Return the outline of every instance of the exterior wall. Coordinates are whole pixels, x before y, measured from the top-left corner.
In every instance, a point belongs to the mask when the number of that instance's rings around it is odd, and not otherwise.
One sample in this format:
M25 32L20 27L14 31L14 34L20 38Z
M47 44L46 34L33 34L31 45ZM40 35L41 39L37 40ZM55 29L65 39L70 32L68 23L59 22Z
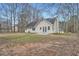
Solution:
M41 22L40 22L38 26L36 28L36 33L42 34L46 34L54 32L52 31L52 27L53 25L47 21L43 21ZM47 31L48 32L43 32L43 27L46 27ZM50 26L50 30L48 30L48 26ZM41 30L40 28L41 26Z
M32 28L27 28L29 29L25 30L25 32L29 32L33 33L44 34L55 33L59 32L59 22L57 21L56 20L54 24L52 24L49 22L44 20L44 21L41 22L35 26L35 31L32 30ZM43 32L43 27L46 27L47 31L45 32ZM48 25L50 28L50 30L48 30ZM41 26L41 30L40 28Z
M54 33L59 33L59 21L57 19L54 23L54 31L53 29Z
M32 28L29 28L24 31L27 33L36 33L36 31L33 31Z

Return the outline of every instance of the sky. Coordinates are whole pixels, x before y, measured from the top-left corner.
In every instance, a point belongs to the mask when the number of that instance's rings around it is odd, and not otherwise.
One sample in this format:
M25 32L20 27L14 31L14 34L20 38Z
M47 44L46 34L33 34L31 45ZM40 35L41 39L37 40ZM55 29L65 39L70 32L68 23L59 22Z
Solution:
M41 14L45 18L49 18L52 17L56 12L58 5L56 5L56 4L54 5L54 4L48 4L48 3L33 3L31 5L34 8L36 8L43 11ZM2 7L0 3L0 11L1 11L0 14L2 14ZM4 4L4 7L6 8L6 4ZM18 10L19 11L19 10ZM44 10L44 11L43 10ZM51 15L52 15L52 16Z
M56 15L53 15L56 13L58 5L57 4L53 4L43 3L31 3L31 5L34 9L35 8L39 10L42 10L44 12L41 12L41 16L44 18L52 18ZM2 4L0 2L0 20L2 21L6 21L7 17L4 16L6 15L2 15L6 13L3 11L5 11L4 8L7 9L7 6L5 2L2 7ZM20 11L20 7L19 9L16 10L19 11ZM18 22L19 21L16 21L16 25ZM10 18L10 17L9 16L9 18ZM14 24L14 21L13 22Z
M43 18L52 18L57 15L56 14L56 13L59 7L59 4L57 3L30 3L32 7L38 9L38 10L42 10L41 14ZM3 16L2 15L2 14L4 11L2 6L1 5L0 3L0 17L5 17ZM7 5L6 7L6 3L4 3L4 6L6 10ZM19 9L16 11L20 11L20 7ZM61 19L62 19L62 18L61 17Z
M42 15L44 18L49 18L53 16L54 16L55 12L56 13L58 6L58 5L51 3L53 4L48 4L40 3L39 3L32 4L33 7L38 9L47 10L43 12Z
M32 7L38 9L38 10L42 10L41 14L43 18L53 18L54 16L58 16L56 14L59 7L60 7L59 4L60 3L30 3ZM0 17L4 17L2 15L3 11L4 11L2 6L1 5L0 3ZM7 5L6 7L6 3L4 3L4 6L6 10ZM60 20L62 19L62 18L59 14ZM20 11L20 7L19 9L16 11Z

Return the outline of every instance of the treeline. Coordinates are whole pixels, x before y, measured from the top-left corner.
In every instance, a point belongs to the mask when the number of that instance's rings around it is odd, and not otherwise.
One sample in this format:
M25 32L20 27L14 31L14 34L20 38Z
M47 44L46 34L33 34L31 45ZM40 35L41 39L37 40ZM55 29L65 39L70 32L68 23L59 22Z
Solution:
M59 4L60 6L58 12L60 16L60 13L63 19L62 24L63 26L62 27L64 31L65 32L69 32L78 33L79 31L79 4L75 3L69 3L71 4L66 3L68 4Z
M3 17L4 21L6 21L7 27L6 28L7 32L16 32L16 26L17 28L17 32L24 32L28 23L30 23L32 21L36 21L40 20L44 18L43 15L43 13L48 13L46 14L53 18L55 16L57 16L59 21L60 21L60 24L61 30L64 30L64 32L79 32L79 4L75 3L69 3L71 4L68 3L64 4L66 3L60 4L61 3L57 4L51 4L53 3L47 4L39 4L42 6L38 7L40 6L37 6L37 4L33 6L33 4L25 3L8 3L4 4L0 4L0 19L1 21Z
M32 7L32 5L27 3L25 4L9 3L7 4L0 4L0 18L3 18L6 22L8 26L7 26L6 30L8 31L6 32L16 32L16 27L17 25L18 32L24 32L25 29L27 24L32 21L38 20L40 20L38 19L42 17L38 15L41 15L39 14L40 10L38 10ZM0 20L1 20L2 19L0 19Z

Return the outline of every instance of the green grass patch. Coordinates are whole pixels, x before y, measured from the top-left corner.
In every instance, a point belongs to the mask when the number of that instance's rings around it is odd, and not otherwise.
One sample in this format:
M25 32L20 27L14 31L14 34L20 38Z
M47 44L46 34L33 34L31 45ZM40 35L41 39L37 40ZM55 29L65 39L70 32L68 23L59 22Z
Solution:
M52 33L55 35L71 35L71 33Z
M10 35L2 37L0 37L0 39L4 39L16 42L37 42L43 39L44 37L44 36L32 34L26 34L22 35Z

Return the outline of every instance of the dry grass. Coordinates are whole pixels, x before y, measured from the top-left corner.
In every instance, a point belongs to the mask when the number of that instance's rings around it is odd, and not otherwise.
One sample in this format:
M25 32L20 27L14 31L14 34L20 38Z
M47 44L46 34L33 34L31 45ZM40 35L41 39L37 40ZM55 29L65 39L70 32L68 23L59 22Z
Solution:
M20 56L24 55L22 56L26 55L24 56L31 55L42 55L47 56L45 55L49 56L47 55L51 56L56 55L54 56L58 55L62 55L60 56L64 55L68 56L69 55L79 55L79 34L74 34L66 35L68 34L64 35L51 35L53 34L49 35L40 35L32 34L18 33L7 33L9 34L5 33L7 34L0 34L0 55L20 55L18 56L22 55Z

